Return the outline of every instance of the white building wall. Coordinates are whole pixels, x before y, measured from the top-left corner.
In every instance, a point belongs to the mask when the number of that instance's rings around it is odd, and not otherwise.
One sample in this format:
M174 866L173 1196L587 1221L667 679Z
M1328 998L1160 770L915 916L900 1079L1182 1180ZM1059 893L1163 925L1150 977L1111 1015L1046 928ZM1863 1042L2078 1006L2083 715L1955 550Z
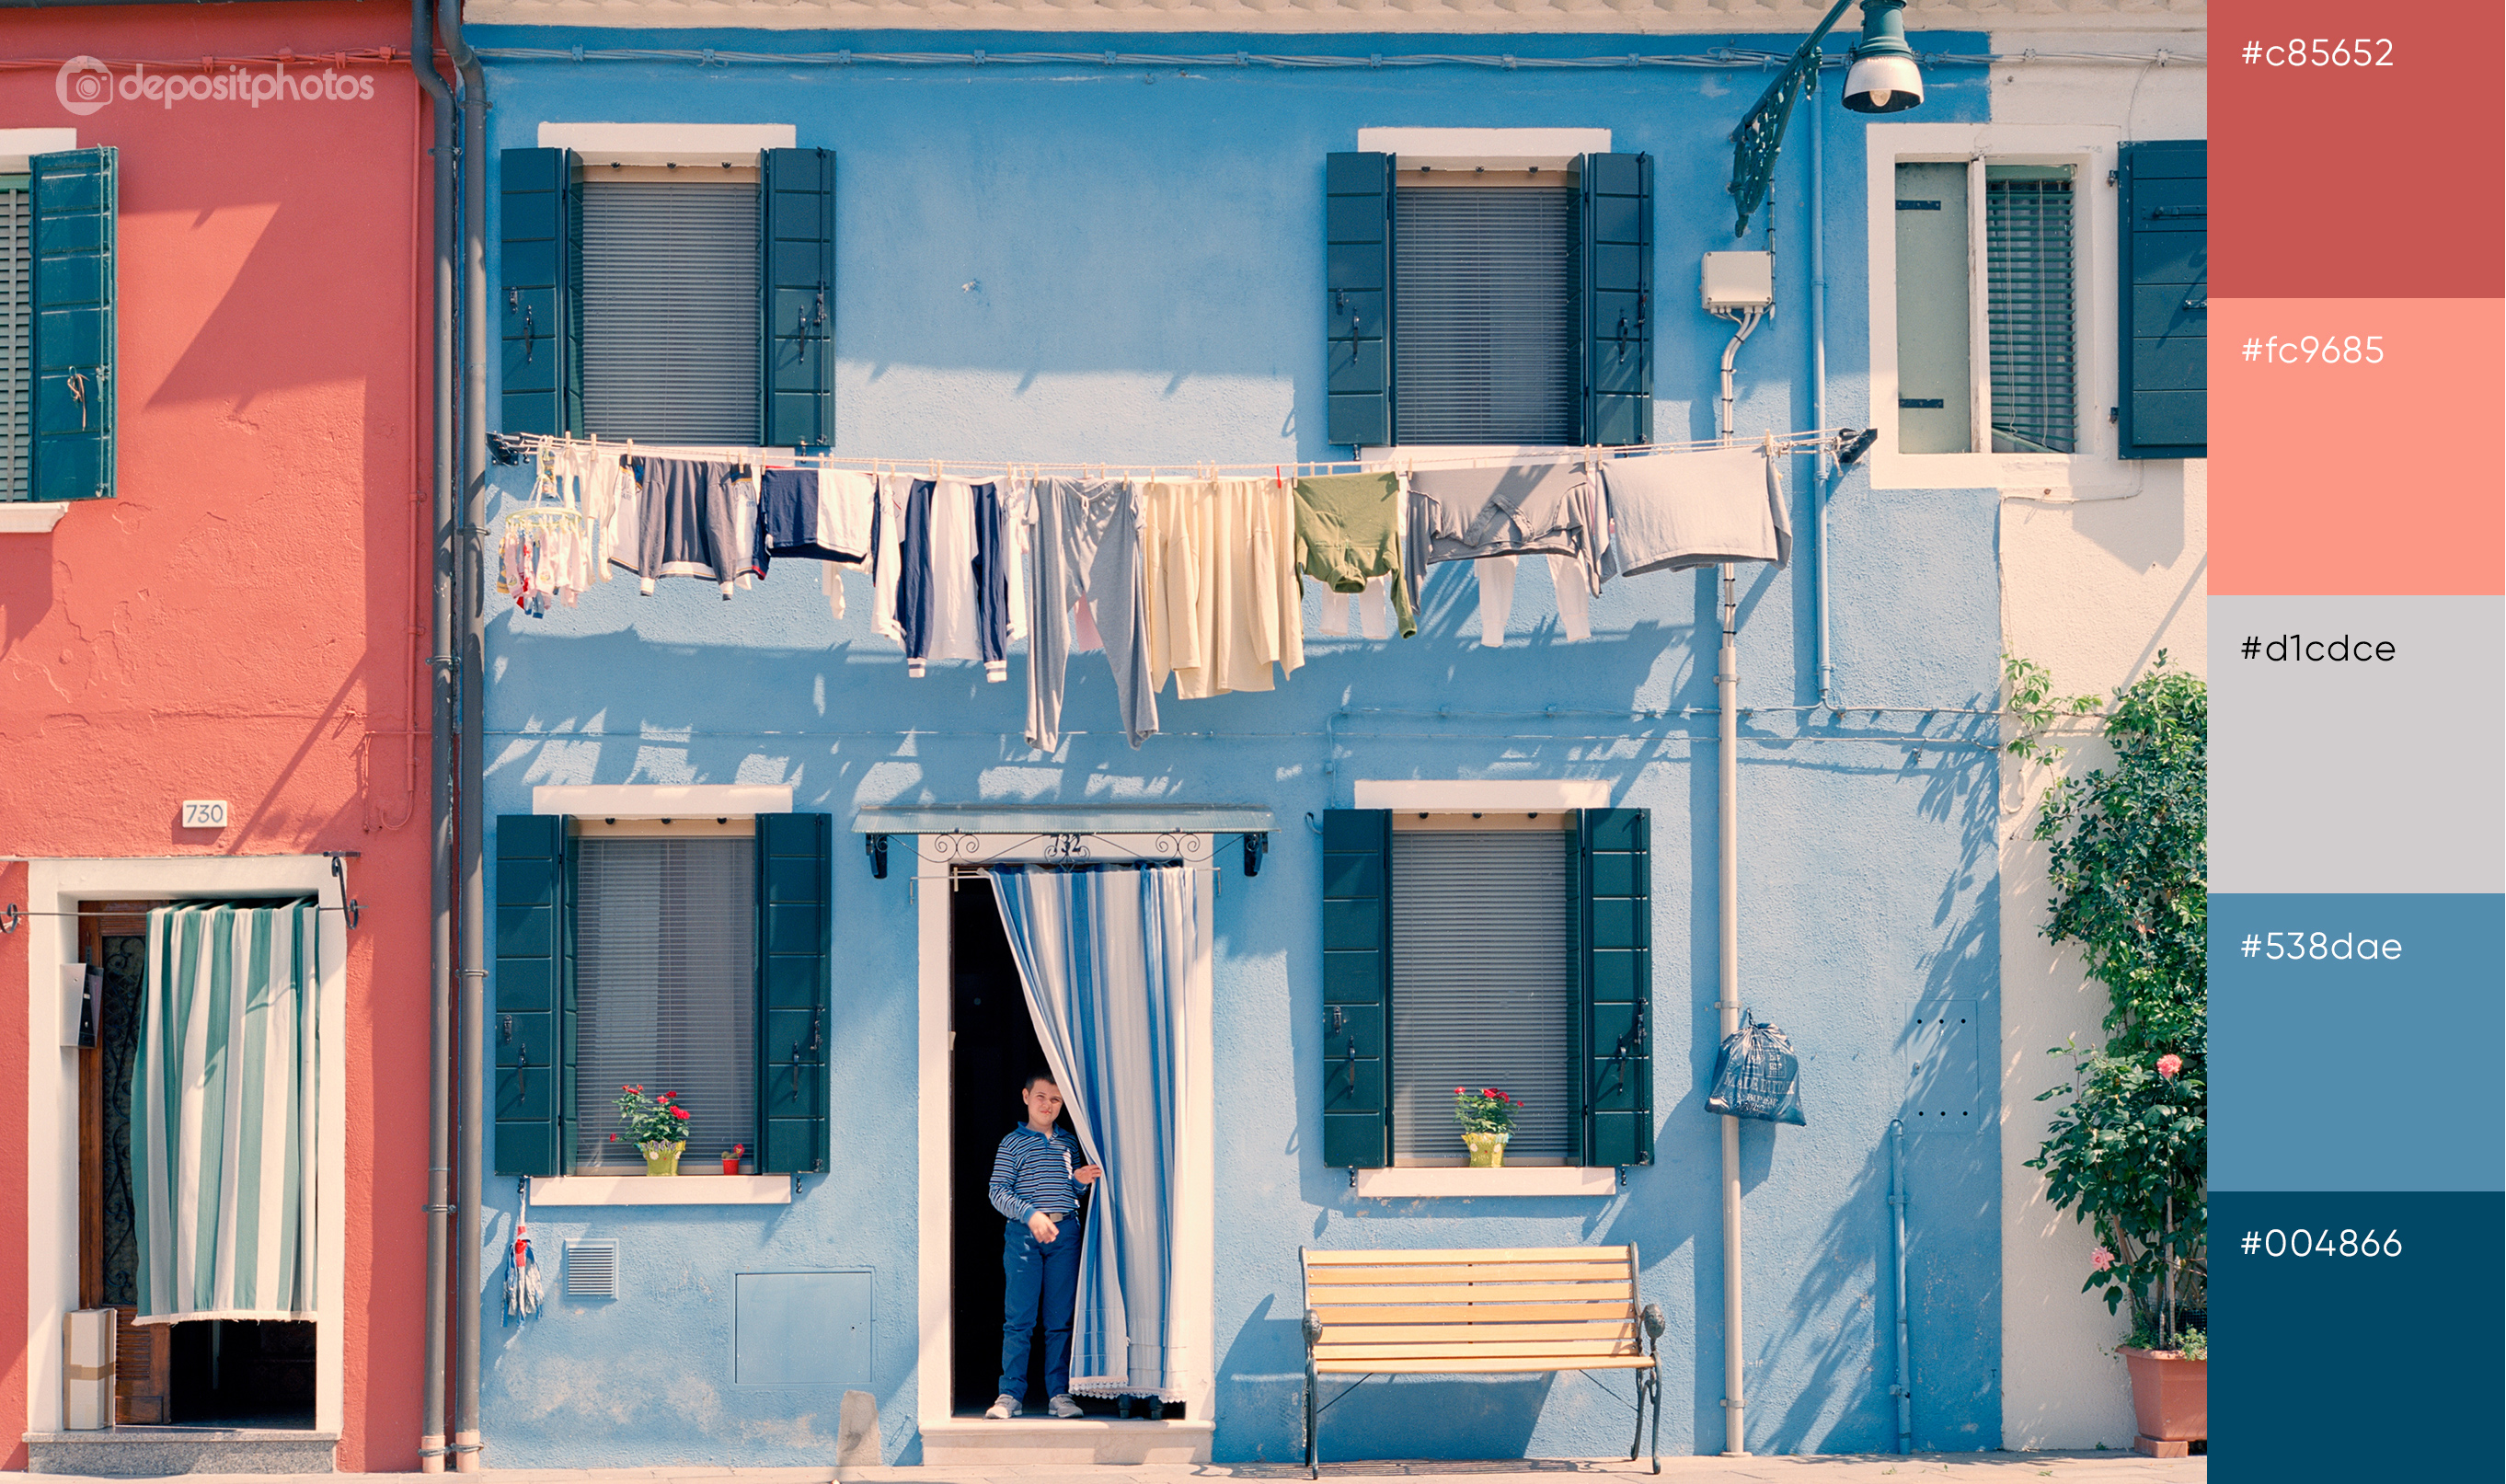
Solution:
M2003 1440L2008 1449L2128 1448L2133 1432L2126 1373L2114 1351L2130 1324L2081 1289L2094 1242L2088 1230L2046 1201L2042 1176L2022 1166L2043 1141L2052 1106L2034 1099L2061 1081L2068 1065L2045 1052L2071 1036L2097 1036L2107 993L2088 977L2074 949L2057 949L2041 936L2048 896L2045 848L2032 839L2035 805L2053 774L2006 762L2002 847ZM2005 490L2000 529L2006 652L2046 665L2065 694L2110 694L2145 672L2161 648L2187 670L2204 672L2206 654L2206 463L2200 461L2138 461L2122 497L2068 501L2061 491ZM2141 66L2019 61L1993 69L1994 123L2123 125L2125 140L2206 137L2205 67L2174 60ZM2077 51L2201 54L2201 32L2124 33L2102 29L2066 40L2036 33L1994 36L1995 53ZM2061 767L2082 772L2111 761L2102 742L2073 743ZM2113 336L2113 324L2085 324L2084 334Z

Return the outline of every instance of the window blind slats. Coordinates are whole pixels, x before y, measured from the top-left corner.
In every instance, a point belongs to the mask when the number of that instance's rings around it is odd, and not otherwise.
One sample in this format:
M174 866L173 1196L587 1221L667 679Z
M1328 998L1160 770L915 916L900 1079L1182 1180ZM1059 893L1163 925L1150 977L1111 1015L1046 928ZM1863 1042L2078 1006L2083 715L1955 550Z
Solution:
M1526 1104L1508 1147L1508 1160L1572 1161L1578 1105L1574 1085L1575 976L1566 907L1567 835L1549 832L1419 831L1393 833L1393 922L1394 1151L1396 1159L1459 1160L1468 1154L1453 1114L1454 1087L1495 1087Z
M756 1147L754 1077L754 845L745 838L697 840L584 839L579 844L577 886L577 1167L637 1164L640 1159L621 1134L614 1104L624 1084L641 1084L650 1095L675 1091L694 1118L685 1160L717 1160L734 1141Z
M1996 452L2075 452L2076 400L2073 308L2073 195L2069 180L1987 178L1986 193L1992 427Z
M26 176L0 177L0 502L30 499L31 438L29 398L31 385L32 276L31 208Z
M581 187L584 402L588 431L601 435L702 444L749 444L759 437L758 190L746 183L585 181Z
M1575 194L1565 189L1412 187L1397 191L1395 358L1397 440L1403 444L1497 443L1567 444L1576 440L1581 382L1577 374Z

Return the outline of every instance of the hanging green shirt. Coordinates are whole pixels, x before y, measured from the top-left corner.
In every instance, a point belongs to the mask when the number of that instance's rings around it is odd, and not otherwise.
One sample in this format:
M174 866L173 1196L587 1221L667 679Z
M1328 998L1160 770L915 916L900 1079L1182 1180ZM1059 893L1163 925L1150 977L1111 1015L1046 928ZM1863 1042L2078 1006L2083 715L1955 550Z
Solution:
M1335 593L1351 594L1362 592L1370 578L1385 577L1403 638L1416 634L1414 601L1403 572L1398 476L1389 473L1323 476L1300 479L1295 487L1299 570L1323 582Z

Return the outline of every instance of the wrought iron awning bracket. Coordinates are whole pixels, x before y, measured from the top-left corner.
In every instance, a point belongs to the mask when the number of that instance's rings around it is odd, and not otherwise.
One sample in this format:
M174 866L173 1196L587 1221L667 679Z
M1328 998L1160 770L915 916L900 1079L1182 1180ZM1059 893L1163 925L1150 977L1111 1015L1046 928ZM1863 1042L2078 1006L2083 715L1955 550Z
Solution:
M1734 197L1737 215L1734 236L1744 236L1749 219L1766 200L1790 115L1802 97L1815 92L1818 72L1826 59L1821 44L1853 0L1837 0L1816 28L1800 46L1782 70L1728 137L1735 146L1733 176L1726 190Z

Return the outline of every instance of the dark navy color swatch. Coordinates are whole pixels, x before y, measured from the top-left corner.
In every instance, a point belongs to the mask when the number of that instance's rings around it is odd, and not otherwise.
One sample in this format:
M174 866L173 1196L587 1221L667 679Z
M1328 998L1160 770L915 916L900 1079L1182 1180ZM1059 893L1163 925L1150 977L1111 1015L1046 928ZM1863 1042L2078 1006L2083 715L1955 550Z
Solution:
M2506 1364L2498 1341L2501 1303L2506 1303L2506 1194L2389 1191L2264 1193L2214 1192L2210 1208L2208 1320L2217 1344L2210 1370L2210 1477L2214 1484L2281 1484L2379 1476L2375 1460L2415 1439L2441 1438L2462 1453L2466 1479L2494 1468ZM2398 1235L2399 1255L2344 1255L2345 1231L2362 1247L2372 1231L2380 1249ZM2360 1117L2405 1136L2408 1124L2368 1116ZM2263 1246L2251 1255L2242 1250L2249 1231ZM2317 1249L2328 1233L2331 1255Z

